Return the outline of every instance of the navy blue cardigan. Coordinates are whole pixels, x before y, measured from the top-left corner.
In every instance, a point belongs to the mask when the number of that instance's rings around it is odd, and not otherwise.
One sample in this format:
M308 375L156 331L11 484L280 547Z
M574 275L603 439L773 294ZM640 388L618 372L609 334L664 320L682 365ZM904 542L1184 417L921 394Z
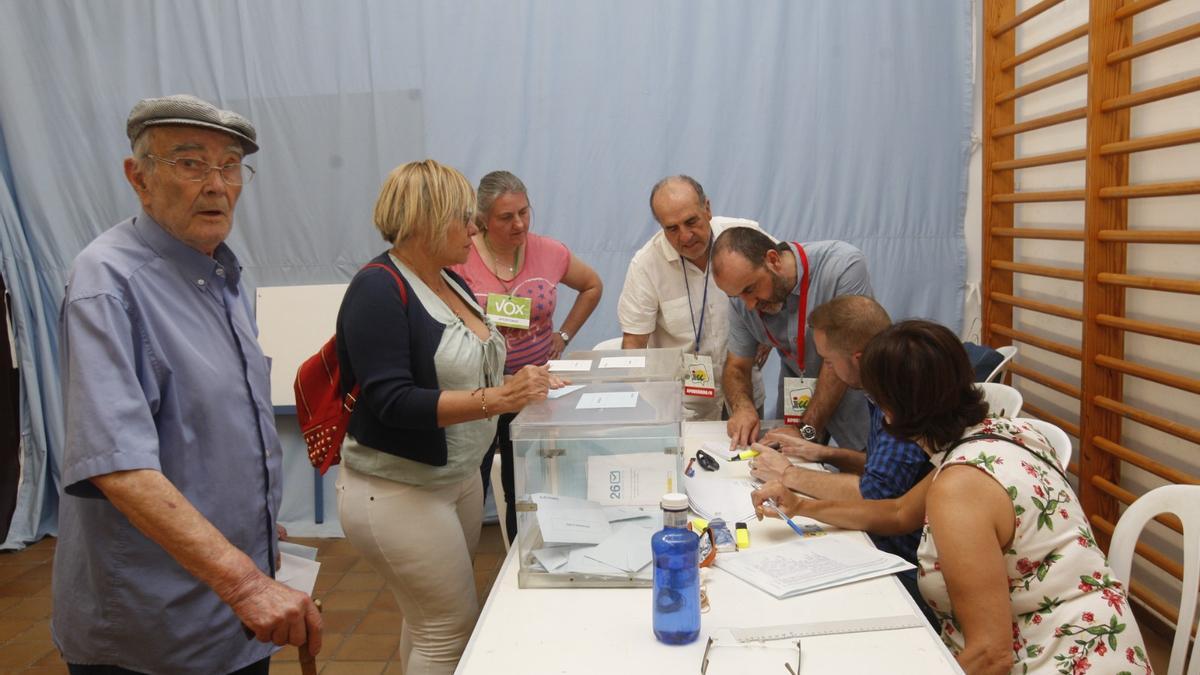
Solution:
M381 268L366 268L358 272L347 289L338 313L336 331L342 390L349 391L357 381L361 386L360 394L347 430L360 444L394 455L435 466L444 466L448 462L445 430L438 426L437 404L440 393L434 360L444 329L425 309L409 283L402 276L408 299L405 304L391 273ZM386 252L371 261L397 269ZM469 287L460 276L447 270L450 276L471 295Z

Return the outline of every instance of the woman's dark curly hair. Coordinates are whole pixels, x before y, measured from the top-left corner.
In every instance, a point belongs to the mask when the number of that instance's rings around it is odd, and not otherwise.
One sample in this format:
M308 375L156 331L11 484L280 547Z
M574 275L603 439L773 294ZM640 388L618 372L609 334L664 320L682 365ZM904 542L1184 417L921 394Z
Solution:
M973 370L960 340L944 326L924 320L908 320L896 324L875 336L867 345L861 358L861 376L863 388L891 419L883 424L885 430L894 436L924 442L931 452L961 438L965 429L982 421L988 409L981 390L975 386Z

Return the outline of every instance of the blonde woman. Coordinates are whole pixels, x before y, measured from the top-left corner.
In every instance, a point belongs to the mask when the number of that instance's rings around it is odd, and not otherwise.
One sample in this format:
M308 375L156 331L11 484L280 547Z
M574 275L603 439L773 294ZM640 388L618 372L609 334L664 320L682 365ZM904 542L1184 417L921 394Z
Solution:
M466 261L475 232L475 192L460 172L430 159L396 167L383 183L374 213L375 225L392 248L371 261L392 268L366 267L356 275L345 294L336 323L344 391L359 383L362 390L351 420L337 488L341 523L348 539L386 580L405 618L401 642L401 665L407 675L453 673L479 613L471 561L481 528L483 497L478 467L496 431L496 418L545 397L553 381L545 367L529 366L504 379L505 341L484 314L461 277L446 268Z

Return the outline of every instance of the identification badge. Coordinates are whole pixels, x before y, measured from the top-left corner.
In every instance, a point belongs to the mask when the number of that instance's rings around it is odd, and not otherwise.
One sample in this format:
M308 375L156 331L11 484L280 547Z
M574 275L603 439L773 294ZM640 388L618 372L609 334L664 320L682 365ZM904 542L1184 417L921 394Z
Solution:
M511 328L528 329L530 325L532 299L496 293L489 293L487 297L486 315L497 325Z
M711 356L706 355L684 353L684 374L683 383L685 395L696 396L707 398L715 398L716 394L715 381Z
M799 377L784 377L784 419L787 424L798 424L810 403L817 384L817 378Z

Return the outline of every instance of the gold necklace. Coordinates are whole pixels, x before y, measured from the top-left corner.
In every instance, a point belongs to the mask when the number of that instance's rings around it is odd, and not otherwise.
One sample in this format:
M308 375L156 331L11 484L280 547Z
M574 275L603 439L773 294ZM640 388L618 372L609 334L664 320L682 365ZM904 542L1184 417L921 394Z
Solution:
M484 232L482 237L484 245L493 261L492 268L493 273L499 280L504 281L500 278L499 267L501 263L495 251L490 245L486 232ZM522 246L519 245L515 251L512 264L506 266L509 272L510 279L516 276L518 267L519 267L521 258Z

